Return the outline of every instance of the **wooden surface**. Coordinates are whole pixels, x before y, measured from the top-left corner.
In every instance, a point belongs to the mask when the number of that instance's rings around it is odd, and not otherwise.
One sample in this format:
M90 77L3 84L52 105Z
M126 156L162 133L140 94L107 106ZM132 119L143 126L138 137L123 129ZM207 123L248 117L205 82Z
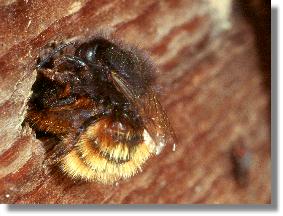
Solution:
M221 5L214 0L208 1L183 0L147 1L132 0L116 1L111 0L81 1L60 0L34 1L9 0L0 2L0 175L0 203L183 203L235 204L242 203L271 203L270 111L270 62L264 65L260 62L271 60L269 54L257 52L263 49L270 50L268 43L259 49L257 39L260 34L253 26L249 16L254 10L243 10L249 6L244 0L242 5L236 1L224 0ZM51 40L63 41L75 37L82 38L89 37L99 31L107 32L127 43L135 45L147 51L158 67L156 85L160 92L160 100L167 112L178 139L177 149L174 153L171 146L167 146L162 154L149 160L141 173L114 186L108 186L95 183L74 182L46 165L45 160L49 158L44 144L37 140L31 130L21 126L26 110L26 105L36 73L33 69L40 50ZM250 156L250 160L246 165L248 175L241 177L248 179L246 184L239 183L231 157L233 146L244 145ZM271 9L259 6L263 11Z

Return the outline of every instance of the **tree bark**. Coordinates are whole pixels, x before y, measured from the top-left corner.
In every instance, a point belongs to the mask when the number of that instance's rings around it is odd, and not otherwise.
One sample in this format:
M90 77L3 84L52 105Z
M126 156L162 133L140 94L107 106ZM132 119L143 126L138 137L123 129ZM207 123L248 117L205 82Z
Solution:
M194 203L214 204L271 203L270 108L270 53L258 50L270 50L269 43L258 43L259 34L264 34L264 42L270 40L270 32L266 30L264 20L270 20L270 8L263 4L256 8L250 2L264 2L260 1L234 1L226 0L220 1L170 0L162 1L150 0L146 1L134 0L115 1L105 0L90 1L85 0L11 1L6 0L0 3L0 125L0 203L61 203L65 204L94 203ZM100 31L104 31L128 43L139 47L147 51L157 65L158 69L156 85L160 90L160 100L166 111L178 140L176 151L172 151L172 146L167 146L161 154L149 160L141 173L114 186L74 181L45 165L46 155L46 147L36 138L31 130L21 125L25 116L26 106L36 74L34 67L40 51L48 42L65 40L75 37L88 38ZM241 146L246 155L235 156L236 146ZM258 11L266 12L258 16L250 16ZM235 167L241 170L246 172L236 172Z

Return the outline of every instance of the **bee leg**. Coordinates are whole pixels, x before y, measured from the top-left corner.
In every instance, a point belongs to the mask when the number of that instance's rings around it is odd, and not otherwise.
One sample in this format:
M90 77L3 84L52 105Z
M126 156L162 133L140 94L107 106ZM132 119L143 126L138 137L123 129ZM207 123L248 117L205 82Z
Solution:
M53 150L51 154L47 163L57 164L61 164L60 163L64 156L74 149L75 146L79 139L81 134L85 131L90 124L93 124L101 119L106 114L105 112L101 112L87 119L78 130L74 133L70 133L66 136L62 137L61 145L56 145Z
M64 156L74 149L76 143L81 133L79 132L75 133L70 133L66 136L62 137L62 139L60 145L55 145L54 147L46 159L46 165L55 165L55 164L59 165Z
M50 108L62 106L68 105L74 103L76 100L76 96L70 95L72 96L70 96L66 98L59 99L51 103L49 107Z

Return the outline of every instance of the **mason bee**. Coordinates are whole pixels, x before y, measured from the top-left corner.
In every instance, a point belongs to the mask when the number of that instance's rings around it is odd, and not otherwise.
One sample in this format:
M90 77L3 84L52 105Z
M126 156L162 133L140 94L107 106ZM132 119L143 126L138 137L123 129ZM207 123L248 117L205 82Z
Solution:
M158 155L167 143L175 145L175 137L165 113L157 98L153 85L155 68L149 59L139 50L125 46L121 43L102 37L96 37L84 42L72 42L61 45L46 54L37 64L37 78L32 87L33 92L28 104L28 109L25 121L35 132L37 137L56 138L58 142L54 150L55 159L62 171L72 178L98 182L106 184L111 184L121 179L126 179L141 171L143 164L153 155Z

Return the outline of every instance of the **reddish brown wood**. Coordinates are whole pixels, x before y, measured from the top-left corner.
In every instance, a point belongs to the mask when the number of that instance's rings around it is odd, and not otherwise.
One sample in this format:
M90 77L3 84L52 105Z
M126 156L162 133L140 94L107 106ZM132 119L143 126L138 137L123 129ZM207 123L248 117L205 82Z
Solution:
M246 13L241 13L248 5L226 0L219 6L216 1L173 0L162 1L150 0L146 1L132 0L119 1L107 0L88 1L80 0L16 1L1 1L0 6L0 90L0 203L208 203L212 204L227 203L271 203L270 114L270 87L269 83L270 65L262 67L257 45L258 31L254 31L252 24L245 16L258 9L254 6ZM117 38L146 50L156 63L159 69L156 84L160 89L160 99L167 112L178 139L177 152L172 152L172 146L168 146L160 156L150 159L142 172L129 180L114 186L108 186L95 183L74 182L46 165L47 149L28 128L23 129L21 125L25 115L26 105L36 73L33 69L39 52L44 45L52 40L64 40L74 37L89 37L100 30L109 32ZM241 142L250 150L251 158L248 184L244 186L238 184L234 176L231 155L232 146ZM264 6L259 6L264 10L270 10ZM266 50L271 47L264 45Z

